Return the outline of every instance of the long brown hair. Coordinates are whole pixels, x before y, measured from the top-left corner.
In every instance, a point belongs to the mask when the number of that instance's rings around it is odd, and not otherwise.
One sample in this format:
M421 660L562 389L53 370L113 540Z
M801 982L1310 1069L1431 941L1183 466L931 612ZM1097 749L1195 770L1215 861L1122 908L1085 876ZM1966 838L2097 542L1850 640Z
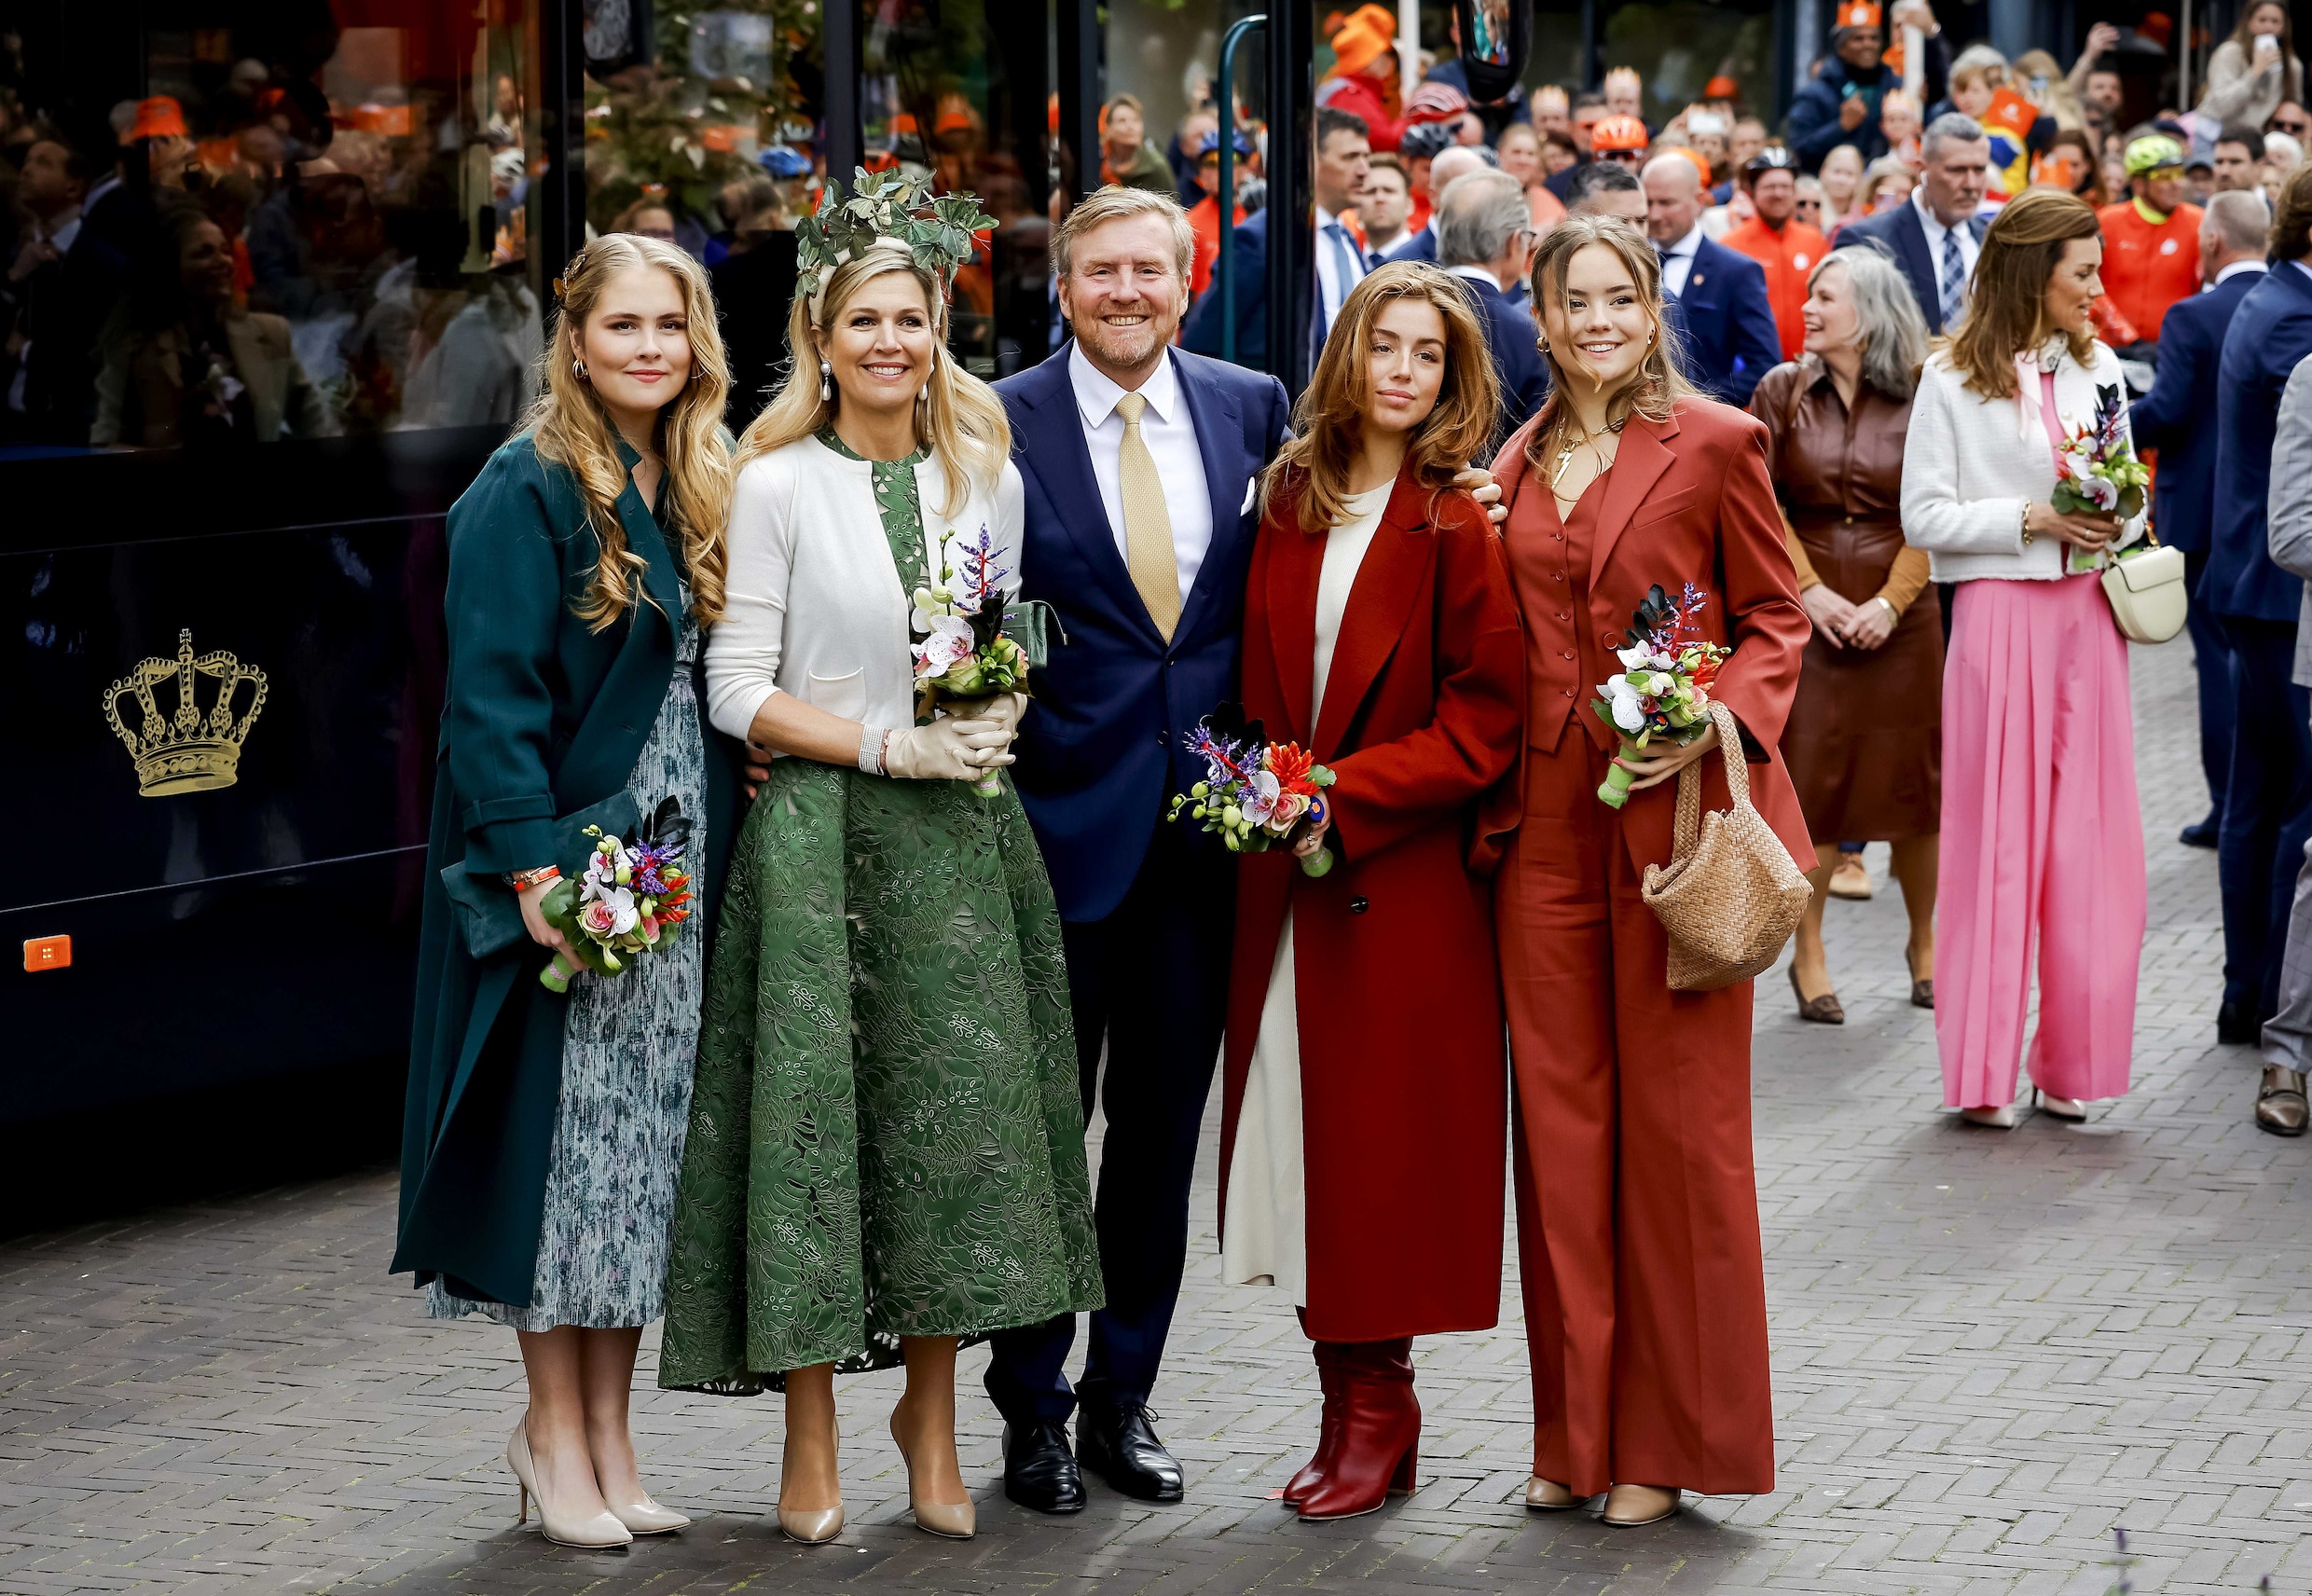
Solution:
M1486 450L1499 418L1499 391L1486 336L1466 296L1448 271L1424 262L1392 262L1365 276L1344 302L1295 414L1297 434L1281 448L1263 479L1263 509L1280 490L1298 492L1297 521L1305 531L1322 532L1346 521L1349 474L1362 445L1362 426L1371 390L1369 351L1376 322L1390 305L1406 299L1428 304L1438 311L1445 326L1446 361L1437 404L1408 442L1407 463L1434 497L1450 487L1459 472Z
M941 464L946 497L938 513L950 516L961 511L975 480L985 486L998 480L1011 451L1011 430L1001 401L984 382L966 372L946 345L949 309L933 274L916 266L903 243L879 240L856 257L836 268L827 281L819 323L814 324L808 296L796 293L789 318L790 367L775 399L743 433L736 456L739 468L760 456L816 433L829 424L840 401L839 391L823 399L819 337L865 283L893 272L909 275L922 291L938 342L925 400L916 406L918 442L928 444Z
M658 430L669 521L688 571L694 616L704 626L719 622L723 612L727 520L735 470L721 425L728 389L728 367L710 287L702 267L674 244L638 235L613 234L588 243L572 257L559 280L558 304L540 357L539 393L524 422L539 456L568 470L578 482L599 554L586 591L572 612L599 633L632 608L648 561L629 547L614 504L630 482L618 452L616 430L587 380L572 368L583 329L612 278L634 268L656 268L670 273L682 292L692 359L692 378L659 412Z
M1968 390L1986 399L2005 399L2016 393L2016 358L2038 349L2059 330L2073 359L2084 366L2094 363L2094 337L2076 329L2057 329L2048 323L2044 303L2048 284L2071 241L2099 237L2099 225L2094 209L2077 196L2055 188L2032 187L2004 203L1982 241L1965 319L1943 346L1948 361Z
M2285 83L2284 99L2300 103L2303 97L2302 70L2293 43L2292 7L2284 0L2249 0L2241 8L2229 41L2241 52L2244 66L2252 72L2256 66L2250 24L2256 14L2268 4L2281 12L2282 27L2278 36Z
M1660 294L1660 262L1651 243L1625 218L1579 213L1562 218L1544 238L1530 268L1531 301L1537 325L1546 325L1544 306L1552 302L1569 318L1573 315L1566 282L1572 257L1592 244L1609 250L1630 273L1648 316L1653 335L1636 373L1606 401L1609 424L1635 413L1658 422L1669 420L1677 403L1698 393L1683 373L1664 318ZM1540 471L1571 408L1561 401L1571 391L1569 371L1545 338L1540 351L1551 376L1551 397L1543 413L1546 419L1528 442L1528 460Z

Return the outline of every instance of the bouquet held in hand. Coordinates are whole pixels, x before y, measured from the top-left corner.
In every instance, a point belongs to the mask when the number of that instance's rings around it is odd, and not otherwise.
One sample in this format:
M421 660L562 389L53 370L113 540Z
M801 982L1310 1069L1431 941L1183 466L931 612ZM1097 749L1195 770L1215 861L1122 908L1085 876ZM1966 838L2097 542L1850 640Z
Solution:
M692 825L671 795L642 823L640 837L630 845L590 825L585 832L598 840L580 879L563 878L550 886L538 906L545 922L562 932L580 962L573 967L558 950L540 975L540 983L552 992L564 993L581 970L610 977L622 973L635 955L667 948L690 911L691 876L682 863Z
M912 645L918 714L928 714L935 705L947 704L952 714L970 719L970 708L997 695L1026 691L1028 658L1019 643L1002 631L1005 605L1001 584L1010 573L997 564L993 538L984 524L975 538L951 543L938 586L918 587L913 595L913 627L923 640ZM973 791L991 799L1001 791L999 774L991 769L973 783Z
M1617 653L1623 670L1599 685L1591 709L1621 736L1618 758L1636 759L1658 738L1679 746L1693 741L1709 728L1709 689L1732 649L1700 638L1694 623L1707 598L1690 582L1675 602L1656 584L1633 615L1633 626ZM1634 776L1628 768L1617 763L1596 791L1600 800L1617 810L1625 805Z
M2126 408L2119 385L2099 387L2099 405L2090 424L2071 431L2068 441L2057 453L2057 480L2049 500L2054 509L2062 514L2106 514L2126 521L2141 514L2150 479L2150 469L2135 457L2125 426ZM2070 546L2068 570L2075 573L2095 570L2102 563L2099 554Z
M1295 744L1267 742L1260 721L1245 722L1241 706L1228 702L1204 718L1183 742L1205 763L1207 776L1186 794L1175 796L1168 819L1177 820L1184 808L1208 832L1218 832L1232 852L1262 852L1279 845L1290 847L1328 820L1324 791L1335 783L1335 774ZM1333 867L1331 851L1321 848L1299 860L1305 874L1320 878Z

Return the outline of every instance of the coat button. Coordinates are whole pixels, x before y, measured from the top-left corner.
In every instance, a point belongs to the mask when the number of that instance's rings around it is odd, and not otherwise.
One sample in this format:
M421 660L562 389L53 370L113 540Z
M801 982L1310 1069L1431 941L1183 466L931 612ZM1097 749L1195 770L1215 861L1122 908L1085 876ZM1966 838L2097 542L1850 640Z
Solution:
M1575 653L1571 651L1562 651L1561 657L1565 660L1572 661L1576 657Z
M1369 898L1359 895L1352 898L1349 905L1352 913L1361 915L1367 912L1369 906Z
M1558 612L1557 618L1562 622L1566 622L1571 620L1571 615L1569 612Z
M1562 690L1562 695L1569 698L1575 697L1575 692L1571 689Z

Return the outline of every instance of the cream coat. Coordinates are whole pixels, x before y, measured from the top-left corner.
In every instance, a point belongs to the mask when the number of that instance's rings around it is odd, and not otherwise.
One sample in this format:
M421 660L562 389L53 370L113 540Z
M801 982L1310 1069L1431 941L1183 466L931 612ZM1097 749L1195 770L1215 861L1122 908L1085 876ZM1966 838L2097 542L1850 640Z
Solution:
M709 633L706 659L709 718L719 731L744 738L759 709L774 692L786 692L835 715L886 728L914 724L909 593L921 580L920 569L901 578L882 527L869 462L848 460L809 437L750 461L737 477L731 512L724 618ZM995 483L978 484L955 516L941 516L946 483L937 457L928 457L915 467L929 569L942 569L945 544L989 530L1008 598L1018 593L1024 504L1022 477L1008 459Z
M1944 353L1928 360L1915 397L1906 438L1901 492L1902 527L1907 543L1930 553L1933 578L1939 583L1981 579L2057 580L2065 574L2064 555L2070 545L2042 536L2024 545L2019 529L2025 501L2049 502L2057 478L2044 427L2034 419L2026 431L2018 398L1987 400L1966 389ZM2083 367L2065 352L2056 370L2055 394L2057 411L2068 431L2093 420L2099 386L2124 385L2115 355L2098 341L2092 367ZM2141 537L2145 523L2141 515L2123 525L2122 546Z

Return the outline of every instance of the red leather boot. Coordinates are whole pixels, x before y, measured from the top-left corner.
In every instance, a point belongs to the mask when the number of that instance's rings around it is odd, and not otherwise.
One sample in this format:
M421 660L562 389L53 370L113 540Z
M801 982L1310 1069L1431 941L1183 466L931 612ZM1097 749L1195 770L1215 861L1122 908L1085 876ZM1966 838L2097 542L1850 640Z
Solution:
M1313 1351L1323 1397L1317 1448L1312 1460L1294 1475L1284 1489L1283 1500L1287 1507L1298 1508L1322 1482L1338 1442L1341 1425L1342 1376L1338 1355L1339 1343L1313 1342Z
M1336 1344L1342 1384L1338 1434L1322 1479L1300 1504L1300 1518L1313 1521L1353 1517L1379 1510L1391 1493L1411 1493L1415 1486L1421 1412L1413 1393L1410 1337L1387 1341Z

